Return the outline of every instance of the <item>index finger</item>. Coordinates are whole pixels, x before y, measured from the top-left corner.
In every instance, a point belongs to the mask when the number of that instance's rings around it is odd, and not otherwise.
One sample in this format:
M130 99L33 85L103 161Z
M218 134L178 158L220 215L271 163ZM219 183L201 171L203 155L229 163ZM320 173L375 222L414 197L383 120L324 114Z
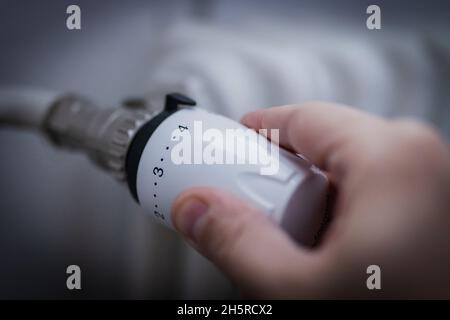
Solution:
M313 102L302 105L290 105L258 110L247 114L240 121L245 125L256 130L263 129L279 129L279 141L282 146L305 156L316 165L327 171L333 171L333 167L341 162L346 160L347 154L340 152L364 134L365 129L382 122L381 118L341 105L318 102Z

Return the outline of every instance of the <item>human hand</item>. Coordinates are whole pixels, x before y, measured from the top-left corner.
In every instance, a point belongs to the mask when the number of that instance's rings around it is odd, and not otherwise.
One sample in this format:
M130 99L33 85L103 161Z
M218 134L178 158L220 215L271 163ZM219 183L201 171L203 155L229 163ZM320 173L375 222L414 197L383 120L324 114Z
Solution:
M191 245L217 265L247 295L258 298L311 298L412 297L450 297L450 155L448 147L431 128L409 120L386 120L346 107L323 103L310 103L300 107L293 105L260 110L246 115L241 122L253 129L280 129L280 145L304 156L327 173L337 192L330 223L320 244L314 248L305 248L295 243L265 215L232 195L213 188L195 188L182 193L174 204L172 217L174 225L186 238ZM381 268L382 290L368 290L366 286L368 265L377 265Z

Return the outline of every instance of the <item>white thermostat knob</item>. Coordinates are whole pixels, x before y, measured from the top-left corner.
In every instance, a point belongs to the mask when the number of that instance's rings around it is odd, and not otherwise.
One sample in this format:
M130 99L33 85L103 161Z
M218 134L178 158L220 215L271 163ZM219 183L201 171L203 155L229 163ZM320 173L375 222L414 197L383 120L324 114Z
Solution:
M186 189L198 186L207 186L219 188L232 193L246 200L266 213L295 239L304 245L312 245L323 220L328 182L324 174L304 159L283 149L239 123L225 117L194 107L195 101L179 94L167 95L165 109L141 127L135 136L129 148L126 160L126 170L128 182L132 195L156 220L172 229L171 208L177 196ZM180 108L180 104L189 106Z

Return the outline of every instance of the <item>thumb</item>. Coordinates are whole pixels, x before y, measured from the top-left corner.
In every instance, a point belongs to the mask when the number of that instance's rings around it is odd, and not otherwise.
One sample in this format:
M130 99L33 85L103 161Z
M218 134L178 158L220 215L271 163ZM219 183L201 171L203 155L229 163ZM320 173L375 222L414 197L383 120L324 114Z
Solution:
M307 272L316 269L312 265L312 253L294 243L267 215L248 205L232 195L213 188L200 187L191 189L181 194L175 202L172 212L172 218L174 226L187 240L190 244L219 267L231 280L245 291L253 295L268 296L282 296L291 293L289 286L298 293L298 288L292 286L296 283L303 287L302 281L307 281Z

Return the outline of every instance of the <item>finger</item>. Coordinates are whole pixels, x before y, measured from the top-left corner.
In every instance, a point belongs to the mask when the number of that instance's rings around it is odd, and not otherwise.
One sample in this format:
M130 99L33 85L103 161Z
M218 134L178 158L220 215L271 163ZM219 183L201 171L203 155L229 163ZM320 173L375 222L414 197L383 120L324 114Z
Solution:
M175 202L172 212L172 218L175 226L199 252L206 256L237 284L246 291L252 294L277 296L289 293L289 287L295 282L300 284L295 290L308 287L305 281L316 268L312 266L315 260L313 253L296 245L285 233L264 214L249 206L232 195L210 188L194 188L180 195Z
M242 123L255 130L264 129L279 129L279 139L281 145L305 156L318 166L333 173L335 167L348 160L349 154L341 151L349 150L348 146L356 141L364 138L365 132L374 126L380 125L384 121L379 118L345 106L327 103L313 102L301 106L291 105L259 110L246 115L241 119Z

